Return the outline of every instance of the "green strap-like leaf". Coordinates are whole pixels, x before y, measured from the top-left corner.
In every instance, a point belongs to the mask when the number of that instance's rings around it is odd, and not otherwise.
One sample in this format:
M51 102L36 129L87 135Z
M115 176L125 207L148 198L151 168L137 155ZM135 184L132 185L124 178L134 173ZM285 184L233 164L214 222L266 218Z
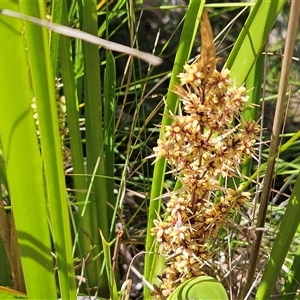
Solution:
M16 229L18 234L18 240L21 252L21 258L27 293L29 299L57 299L55 278L53 272L53 263L51 255L51 244L47 218L45 189L42 171L42 163L31 106L32 94L28 72L29 68L24 41L22 36L23 24L18 20L0 16L0 39L2 43L0 51L0 81L2 82L0 108L0 123L1 137L7 177L14 215ZM15 1L6 1L6 7L15 10L19 10Z
M30 63L31 78L37 107L41 143L43 159L43 169L45 180L47 199L49 205L50 221L54 244L57 258L60 292L63 298L73 298L76 293L75 279L72 252L72 246L68 203L63 166L61 140L59 132L57 110L55 95L55 89L51 57L49 47L49 39L48 30L25 21L26 38ZM45 10L45 2L32 3L26 1L21 3L22 12L28 15L44 18Z
M237 86L242 85L245 81L253 65L260 53L268 37L277 17L285 2L285 0L278 0L274 1L266 0L258 0L255 4L234 46L226 63L226 67L230 69L234 77Z

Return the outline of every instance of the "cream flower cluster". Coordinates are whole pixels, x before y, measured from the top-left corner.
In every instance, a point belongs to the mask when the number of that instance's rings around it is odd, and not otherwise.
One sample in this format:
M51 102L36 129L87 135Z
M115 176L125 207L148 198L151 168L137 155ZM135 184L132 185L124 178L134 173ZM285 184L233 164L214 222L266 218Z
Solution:
M167 207L163 220L155 220L152 232L160 245L160 252L166 256L166 266L161 276L162 283L155 293L158 299L165 299L182 282L190 278L204 274L202 268L204 264L211 256L211 246L213 239L217 237L220 228L225 226L226 218L241 207L245 203L250 201L250 194L241 190L228 188L220 185L220 177L239 177L238 167L243 161L245 157L251 157L255 151L254 147L261 128L255 121L241 121L240 114L248 100L245 87L236 87L230 76L230 72L227 68L220 72L203 65L203 59L191 65L185 64L183 73L179 74L181 85L176 87L175 93L181 98L183 109L183 116L171 116L173 123L165 128L164 138L158 141L158 145L154 149L157 159L164 157L174 170L183 186L180 193L173 193Z

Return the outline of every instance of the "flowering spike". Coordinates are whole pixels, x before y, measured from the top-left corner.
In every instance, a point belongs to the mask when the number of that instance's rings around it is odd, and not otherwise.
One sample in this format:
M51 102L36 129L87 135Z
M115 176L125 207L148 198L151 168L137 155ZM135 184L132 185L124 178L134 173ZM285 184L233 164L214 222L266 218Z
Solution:
M244 158L254 156L254 146L261 129L255 121L242 122L240 115L248 98L244 87L236 87L230 76L230 72L227 68L219 72L216 68L216 59L212 31L207 14L204 10L201 21L201 37L202 47L200 60L191 65L185 64L183 73L179 74L181 85L175 87L174 91L181 99L183 106L183 116L172 115L173 122L171 126L166 126L163 139L158 140L158 144L154 151L157 158L164 157L168 163L176 172L183 187L182 191L173 193L168 203L163 220L155 220L152 233L160 244L160 252L166 256L166 266L161 275L162 281L160 287L153 293L158 299L166 299L179 284L191 278L205 274L205 262L211 259L213 240L218 236L220 228L225 226L224 220L246 203L250 201L250 194L242 191L239 186L233 189L220 185L219 177L240 177L239 166L243 162Z

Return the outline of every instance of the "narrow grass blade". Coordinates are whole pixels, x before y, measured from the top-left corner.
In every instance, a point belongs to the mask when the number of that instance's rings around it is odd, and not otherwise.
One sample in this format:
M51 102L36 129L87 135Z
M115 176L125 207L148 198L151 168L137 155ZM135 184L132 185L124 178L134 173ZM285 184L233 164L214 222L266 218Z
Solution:
M57 73L58 57L58 52L60 35L58 33L52 32L50 38L50 51L51 55L52 67L54 77L55 77ZM51 20L52 22L60 24L61 22L62 6L64 1L59 0L55 0L51 2Z
M73 186L75 190L76 200L78 207L78 213L74 212L72 216L74 217L75 229L74 227L75 234L73 250L80 259L84 260L91 247L90 237L83 232L82 228L88 229L90 225L90 221L89 218L85 218L81 219L80 216L82 213L83 207L82 203L84 203L86 198L88 188L87 183L86 173L84 165L84 155L82 147L82 140L79 123L79 108L76 83L72 58L72 51L70 38L65 36L60 36L60 43L59 47L60 57L60 68L62 77L62 81L64 85L64 91L66 102L70 143L73 172ZM64 25L68 25L67 8L67 4L65 0L63 3L61 20Z
M82 146L81 134L79 124L79 107L75 74L74 73L74 67L72 59L72 51L69 37L61 36L59 49L60 55L60 65L62 76L62 81L64 85L64 92L66 100L69 133L72 158L73 173L77 175L74 178L75 189L81 192L76 193L77 201L80 202L84 202L85 196L83 192L87 190L86 177L84 176L85 172L84 165L84 156ZM62 24L68 24L67 11L67 3L64 1L62 9Z
M98 256L101 252L102 248L98 230L101 229L103 236L107 241L109 237L109 226L107 209L107 188L105 176L105 168L106 168L104 148L102 105L102 97L100 88L99 57L99 50L97 46L83 42L83 49L84 71L84 89L85 111L86 133L86 145L87 167L87 173L92 174L97 161L100 159L99 167L97 169L93 184L93 189L95 193L90 195L90 203L87 212L84 217L87 227L89 221L89 227L84 229L89 233L94 244L93 255ZM80 14L83 28L90 34L97 34L98 27L97 20L97 13L95 3L91 1L82 1L80 9ZM90 286L98 286L103 289L107 289L107 279L102 267L103 263L103 256L101 256L87 266L88 277Z
M116 212L116 207L114 191L114 167L115 157L114 153L115 145L115 122L116 114L115 116L116 102L116 70L114 58L111 51L107 51L106 60L106 65L104 83L104 113L105 143L106 144L105 149L106 164L107 178L106 180L108 189L108 199L110 206L108 210L110 226L110 230L109 230L111 238L115 235L114 221L112 221Z
M88 33L75 30L69 27L54 23L51 23L42 19L37 18L30 15L23 14L18 12L6 9L2 9L0 12L3 15L15 18L22 19L40 26L46 27L55 32L66 36L79 38L85 41L102 47L111 50L123 53L134 56L147 62L154 65L158 65L162 63L162 59L151 54L134 49L117 43L108 41L100 38L94 35Z
M101 230L100 229L100 234L102 242L104 255L106 272L107 272L108 282L108 284L110 292L110 299L118 299L117 287L114 274L113 272L111 260L111 255L110 250L111 244L106 241L102 234Z

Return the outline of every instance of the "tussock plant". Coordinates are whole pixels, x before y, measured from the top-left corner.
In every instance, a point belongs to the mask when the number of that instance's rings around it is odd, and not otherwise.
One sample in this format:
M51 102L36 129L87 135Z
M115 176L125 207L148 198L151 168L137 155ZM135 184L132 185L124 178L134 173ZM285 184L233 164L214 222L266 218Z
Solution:
M139 0L97 1L24 1L8 0L3 2L0 12L0 80L1 84L0 120L0 299L143 299L178 300L183 299L270 299L274 297L287 300L299 298L300 267L300 217L299 132L297 126L299 119L298 94L299 88L297 38L300 9L300 0L221 2L200 0L164 1ZM200 59L186 63L194 53L199 23L201 39ZM210 9L218 37L218 56L214 44L212 31L205 7ZM155 165L144 159L154 147ZM291 111L295 112L294 125L289 123ZM288 18L287 31L281 21ZM269 107L276 112L265 115ZM274 23L281 12L280 24ZM286 36L284 52L282 37ZM152 124L161 124L159 130Z
M237 87L230 75L230 70L224 69L219 72L216 68L217 61L210 24L206 13L204 13L201 22L201 37L202 45L201 58L193 64L185 64L184 72L178 75L181 83L174 91L181 99L183 115L170 115L173 120L172 125L165 127L165 133L163 139L158 140L158 145L154 149L157 160L164 157L182 185L181 189L172 193L165 212L163 220L159 219L155 220L152 232L160 245L159 252L166 256L166 266L161 275L161 285L154 293L158 299L166 299L179 284L193 277L205 275L205 262L211 258L213 241L219 234L220 229L226 225L226 220L246 203L250 202L250 192L244 192L240 186L230 188L219 178L238 177L241 183L239 166L246 157L254 156L257 137L261 130L260 126L253 120L245 122L240 117L248 98L245 86Z

